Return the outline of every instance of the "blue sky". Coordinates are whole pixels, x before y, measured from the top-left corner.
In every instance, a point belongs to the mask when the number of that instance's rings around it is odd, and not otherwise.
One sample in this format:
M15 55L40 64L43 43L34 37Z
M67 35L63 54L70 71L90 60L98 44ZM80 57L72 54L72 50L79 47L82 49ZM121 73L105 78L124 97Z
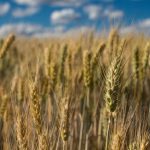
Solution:
M9 32L13 32L19 35L25 35L45 37L50 36L57 36L69 34L73 34L84 31L90 30L94 28L98 32L104 29L109 29L113 25L121 25L120 29L122 33L134 32L138 31L143 32L150 34L150 0L0 0L0 36L6 36Z

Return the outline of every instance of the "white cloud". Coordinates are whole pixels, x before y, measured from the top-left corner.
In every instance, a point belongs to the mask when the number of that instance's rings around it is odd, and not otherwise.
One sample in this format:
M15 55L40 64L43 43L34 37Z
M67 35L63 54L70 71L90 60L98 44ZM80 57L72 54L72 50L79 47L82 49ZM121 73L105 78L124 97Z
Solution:
M147 35L150 35L150 18L147 18L142 20L138 23L137 27L138 25L139 30Z
M138 22L131 25L122 27L121 29L121 33L125 34L128 33L133 33L131 32L138 33L143 33L149 35L150 35L150 18L146 18L148 19L144 19Z
M73 28L69 30L68 30L66 34L70 36L73 36L71 35L75 36L80 34L81 32L81 34L86 33L90 33L88 32L92 31L93 28L89 26L88 26L84 25L86 26L81 26Z
M22 5L25 4L23 5L28 5L32 6L35 5L39 5L48 1L49 0L13 0L17 3Z
M139 26L142 28L150 28L150 18L146 18L148 19L145 19L140 22L139 21Z
M119 10L114 10L116 11L112 11L109 15L110 19L113 19L122 18L124 15L123 11Z
M3 3L5 4L0 4L0 16L2 16L6 14L10 9L10 4L8 3Z
M19 8L13 11L12 14L14 17L19 18L23 17L30 16L37 13L39 10L39 8L37 7L29 7L25 9L23 9Z
M5 24L1 26L0 27L0 36L2 36L2 37L7 35L8 34L13 32L14 33L20 35L28 35L32 34L36 32L38 32L43 29L42 28L40 25L29 24L23 23L19 23L17 24Z
M124 12L120 10L115 10L107 9L104 11L104 15L108 17L110 19L119 19L123 17L124 16Z
M18 23L16 24L5 24L1 26L0 27L0 37L4 37L8 35L10 33L14 33L15 35L22 36L26 36L42 38L51 37L68 37L74 36L74 37L84 33L87 33L92 30L91 26L83 26L75 27L70 29L66 29L66 27L62 25L60 25L52 27L44 27L40 25L36 24L22 23Z
M65 26L56 26L52 28L43 28L41 31L33 33L32 36L32 37L41 38L55 37L59 37L63 35L64 35L65 31Z
M61 6L70 6L70 5L74 6L78 6L85 0L13 0L18 4L23 5L36 6L34 5L38 6L36 5L47 4Z
M55 6L68 7L72 6L76 7L77 6L81 6L84 0L71 0L67 1L63 0L56 0L58 1L54 0L51 0L50 4L51 6Z
M134 34L137 30L137 27L134 25L130 25L128 26L123 27L120 29L120 33L124 34L133 33L134 31Z
M65 27L66 26L60 25L55 27L54 26L53 31L59 33L63 33L65 29Z
M1 26L0 27L0 37L4 37L10 33L13 33L20 36L29 36L40 37L40 36L42 37L55 36L59 34L62 34L65 30L65 26L54 26L53 28L48 27L44 27L38 24L22 23L18 23L14 24L5 24Z
M50 18L52 23L67 23L76 19L79 18L80 15L76 12L74 11L76 10L69 8L67 8L59 11L55 11L51 14Z
M99 4L99 6L95 5L89 5L85 7L84 10L88 15L89 19L94 20L101 16L102 14L101 15L102 8Z

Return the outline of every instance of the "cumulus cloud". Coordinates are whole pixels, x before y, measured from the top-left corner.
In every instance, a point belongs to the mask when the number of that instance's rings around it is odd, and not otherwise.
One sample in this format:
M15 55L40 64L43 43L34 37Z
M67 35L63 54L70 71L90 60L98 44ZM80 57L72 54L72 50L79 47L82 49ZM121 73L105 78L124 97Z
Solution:
M32 34L36 32L38 32L42 30L42 27L39 25L31 24L23 23L20 23L16 24L5 24L1 26L0 27L0 36L2 36L2 37L8 34L13 32L14 33L20 35L28 35Z
M0 37L4 37L8 35L9 33L13 33L19 36L27 36L40 38L55 37L60 37L73 36L71 35L77 36L82 33L87 33L92 30L91 26L82 26L76 27L69 29L65 28L67 27L62 25L57 25L53 27L44 27L38 24L22 23L18 23L14 24L5 24L1 26L0 27Z
M140 27L145 28L150 28L150 18L142 20L139 24Z
M13 11L12 14L14 17L19 18L23 17L30 16L37 13L39 10L39 8L37 7L29 7L25 9L23 9L19 8Z
M140 31L148 35L150 35L150 18L147 18L142 20L138 23L138 27Z
M56 0L58 1L54 0L51 0L50 5L55 6L68 7L72 7L72 6L76 7L77 6L81 6L84 1L85 0L68 0L70 1L62 0Z
M115 10L107 9L104 11L104 15L108 17L110 19L119 19L123 17L124 16L124 12L121 10Z
M116 11L112 11L109 15L110 19L113 19L122 18L124 15L123 11L119 10L114 10Z
M72 36L72 35L76 36L80 34L89 33L91 31L92 31L93 28L91 26L83 25L82 26L76 27L71 29L66 32L67 35Z
M13 0L18 4L23 5L36 6L34 5L38 6L36 5L47 4L61 6L68 6L73 5L74 6L78 6L83 2L86 0Z
M65 26L56 26L52 28L48 27L44 27L38 24L22 23L18 23L14 24L5 24L1 26L0 27L0 37L4 37L10 33L13 33L20 36L31 36L38 37L42 36L40 37L45 37L57 35L64 32L65 30Z
M70 23L69 22L74 20L80 17L80 16L75 10L70 8L67 8L59 11L55 11L51 14L50 19L52 23L61 23L59 24L63 23L62 24L66 23Z
M99 5L100 6L94 5L89 5L85 7L84 10L88 15L89 19L94 20L98 18L100 16L101 16L102 7Z
M32 6L35 5L39 5L48 1L49 0L14 0L15 2L21 5L28 5Z
M131 25L122 27L121 29L121 33L126 33L124 34L133 32L135 33L136 32L140 32L144 33L148 35L150 35L150 18L146 18L148 19L144 19L138 22Z
M120 29L121 34L126 34L130 33L135 32L137 31L137 27L134 25L128 25L130 26L125 26Z
M53 37L59 37L63 35L65 31L65 27L63 26L57 26L53 28L43 28L43 30L35 33L31 35L33 36L32 37L42 38Z
M8 3L3 3L5 4L0 4L0 16L2 16L6 14L10 9L10 4Z

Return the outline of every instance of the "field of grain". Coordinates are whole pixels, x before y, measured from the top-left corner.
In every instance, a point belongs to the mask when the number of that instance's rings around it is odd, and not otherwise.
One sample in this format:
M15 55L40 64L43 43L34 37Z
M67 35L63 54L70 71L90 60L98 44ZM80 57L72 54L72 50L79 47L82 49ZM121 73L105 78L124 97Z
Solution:
M3 150L150 150L150 56L150 39L143 35L133 35L123 36L115 29L111 29L109 36L99 37L91 33L74 38L49 39L45 40L41 39L24 38L20 38L11 34L4 39L0 39L0 149Z

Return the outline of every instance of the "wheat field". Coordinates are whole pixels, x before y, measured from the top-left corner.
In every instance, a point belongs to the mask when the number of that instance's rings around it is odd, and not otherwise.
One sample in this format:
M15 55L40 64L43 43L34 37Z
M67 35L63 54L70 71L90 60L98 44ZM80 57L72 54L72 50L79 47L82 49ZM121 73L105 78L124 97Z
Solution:
M80 35L76 38L61 38L42 40L29 38L23 39L11 34L5 38L0 40L0 149L3 150L150 150L150 56L150 39L143 35L120 35L116 29L111 29L108 36L97 36L92 32L85 35Z

